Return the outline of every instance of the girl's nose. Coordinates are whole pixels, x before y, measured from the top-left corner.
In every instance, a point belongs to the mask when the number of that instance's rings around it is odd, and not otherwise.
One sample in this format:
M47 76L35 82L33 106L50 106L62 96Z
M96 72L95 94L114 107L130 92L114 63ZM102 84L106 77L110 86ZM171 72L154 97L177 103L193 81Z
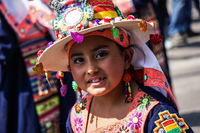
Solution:
M94 69L88 69L88 74L92 75L97 72L98 72L98 69L96 68Z
M88 66L87 73L91 75L92 75L99 71L99 70L95 63L90 62L89 64L88 62Z

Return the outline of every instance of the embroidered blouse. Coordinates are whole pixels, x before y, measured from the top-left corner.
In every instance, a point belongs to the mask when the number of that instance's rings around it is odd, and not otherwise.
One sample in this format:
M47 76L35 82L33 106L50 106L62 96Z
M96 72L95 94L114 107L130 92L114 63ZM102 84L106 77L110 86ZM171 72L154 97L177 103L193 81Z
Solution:
M180 116L177 111L176 106L167 99L160 93L154 90L143 88L145 89L139 91L136 96L135 96L131 106L125 118L121 120L109 124L90 132L91 133L125 133L127 132L134 133L180 133L178 132L187 133L193 133L192 129L190 128ZM77 103L73 106L68 117L67 124L66 122L66 127L67 133L85 133L86 131L86 127L88 120L89 112L88 112L93 96L89 94L86 94L83 100L83 103L84 109L79 112L76 111Z

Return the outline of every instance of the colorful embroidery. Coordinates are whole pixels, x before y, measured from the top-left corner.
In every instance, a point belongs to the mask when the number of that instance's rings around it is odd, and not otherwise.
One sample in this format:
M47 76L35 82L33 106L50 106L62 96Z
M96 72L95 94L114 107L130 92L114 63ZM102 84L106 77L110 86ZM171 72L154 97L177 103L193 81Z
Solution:
M76 128L76 131L79 133L80 133L81 130L82 132L83 120L82 119L77 117L77 118L74 119L74 124Z
M139 130L137 129L141 128L142 122L142 113L140 112L141 113L136 112L134 113L132 113L132 118L129 118L130 122L129 121L128 127L131 127L131 130L135 130L133 129Z
M186 133L185 130L188 129L189 129L189 128L185 122L184 122L183 118L178 118L177 114L173 113L175 114L170 114L168 110L161 112L158 114L160 118L159 120L155 121L155 123L157 126L154 130L155 133L165 132L164 131L167 133L178 133L183 132L181 133Z
M124 133L129 132L133 133L140 132L142 133L143 131L144 125L145 123L144 122L146 119L150 110L159 103L159 102L154 99L150 100L150 96L148 95L144 92L140 90L137 95L136 95L127 115L128 116L123 119L118 121L104 126L97 129L91 132L92 133L103 133L107 132ZM87 125L88 117L88 112L93 96L88 94L84 96L85 109L81 111L78 113L75 108L76 108L77 104L73 107L71 114L71 120L72 130L75 132L85 132L85 129ZM148 100L148 102L143 102L146 103L150 102L148 109L145 109L145 105L144 104L144 109L140 108L139 107L140 104L142 104L142 102L136 102L139 100L143 100L140 98L147 98Z
M129 129L127 129L128 127L123 125L118 129L121 131L117 133L124 133L129 132Z
M145 94L144 93L143 97L139 97L141 98L137 101L139 104L139 106L138 107L143 109L145 107L147 110L148 108L151 104L151 103L149 102L154 101L152 96Z
M132 77L138 82L142 84L144 84L144 86L148 86L161 88L167 91L170 96L175 104L176 105L177 105L171 90L170 91L170 87L165 76L162 72L152 68L144 68L146 69L134 70L134 74L130 76Z
M75 108L76 109L76 113L80 113L84 108L85 110L85 108L87 104L86 105L87 101L87 98L83 98L83 103L78 103Z

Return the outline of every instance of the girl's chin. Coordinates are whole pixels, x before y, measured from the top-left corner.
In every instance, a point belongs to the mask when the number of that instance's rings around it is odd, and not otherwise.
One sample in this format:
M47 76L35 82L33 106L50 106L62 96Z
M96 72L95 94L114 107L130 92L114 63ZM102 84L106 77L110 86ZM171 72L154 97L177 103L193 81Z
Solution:
M92 89L88 89L87 92L94 96L102 96L106 94L107 93L109 92L104 88L90 88Z

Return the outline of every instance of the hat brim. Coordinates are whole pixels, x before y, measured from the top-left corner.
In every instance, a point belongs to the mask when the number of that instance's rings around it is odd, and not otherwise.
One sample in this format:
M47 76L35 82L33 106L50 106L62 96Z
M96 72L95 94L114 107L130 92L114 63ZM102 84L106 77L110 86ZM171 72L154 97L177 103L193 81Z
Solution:
M62 72L68 71L68 60L67 53L65 47L66 44L72 39L71 35L57 41L52 45L45 49L43 53L41 54L39 58L38 63L42 63L45 70L48 71L64 71ZM82 30L77 33L82 34L84 34L83 35L91 32L94 31L103 29L113 27L113 25L116 27L122 28L128 31L133 32L134 32L137 37L143 42L145 43L149 40L149 36L150 34L154 34L154 28L151 24L147 23L147 28L146 32L141 31L139 27L138 26L138 22L139 24L140 20L126 20L124 21L115 22L112 24L108 23L106 24L100 25Z

